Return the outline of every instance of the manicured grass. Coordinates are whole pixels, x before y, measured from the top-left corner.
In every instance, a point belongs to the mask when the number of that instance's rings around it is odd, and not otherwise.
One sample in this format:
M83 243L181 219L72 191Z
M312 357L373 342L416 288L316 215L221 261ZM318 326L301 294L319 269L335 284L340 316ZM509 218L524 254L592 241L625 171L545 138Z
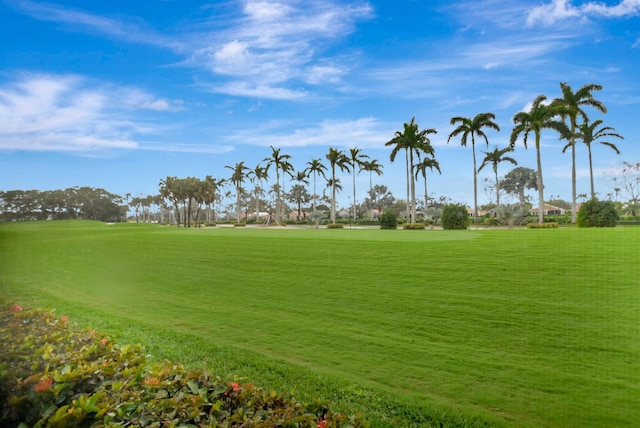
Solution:
M199 365L204 362L218 372L247 377L273 389L293 390L301 400L315 395L334 402L340 410L365 411L375 425L422 425L432 418L461 424L487 422L517 426L632 426L640 410L640 296L638 257L639 228L457 231L416 231L223 228L189 230L148 225L108 225L86 222L0 224L0 293L8 303L54 308L123 340L143 343L153 355Z

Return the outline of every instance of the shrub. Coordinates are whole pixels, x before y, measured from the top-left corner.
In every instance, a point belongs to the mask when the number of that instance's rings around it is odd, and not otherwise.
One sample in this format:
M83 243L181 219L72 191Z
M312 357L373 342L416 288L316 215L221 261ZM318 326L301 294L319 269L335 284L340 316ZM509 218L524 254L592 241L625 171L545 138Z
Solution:
M615 204L611 201L600 201L596 199L591 199L581 205L577 215L577 223L578 227L615 227L616 223L619 219L619 215L615 208Z
M111 339L92 330L82 330L70 325L67 316L59 317L48 311L25 310L16 305L0 312L0 340L4 350L0 354L0 426L68 427L73 426L288 426L313 427L368 426L360 417L334 413L323 403L302 404L292 396L264 390L248 382L226 380L203 370L190 370L179 364L169 362L149 364L141 347L115 344Z
M398 219L395 211L391 210L387 210L380 216L380 229L396 229L398 224Z
M443 209L441 220L442 225L443 229L448 230L460 230L467 229L470 220L468 214L466 207L460 204L447 204Z
M245 223L233 223L233 227L246 227L247 224Z
M527 224L527 228L532 229L539 229L554 228L558 228L559 224L556 222L550 222L548 223L541 223L543 224L537 223L529 223Z
M425 228L425 223L405 223L402 228L405 230L424 230Z
M343 229L344 227L345 226L341 223L329 223L328 225L327 223L327 228L330 229Z

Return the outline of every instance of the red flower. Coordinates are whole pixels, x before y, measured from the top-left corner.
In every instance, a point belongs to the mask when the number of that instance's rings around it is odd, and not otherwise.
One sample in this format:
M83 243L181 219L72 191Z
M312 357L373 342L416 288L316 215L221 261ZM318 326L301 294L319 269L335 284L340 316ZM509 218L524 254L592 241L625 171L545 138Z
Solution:
M10 308L10 312L17 312L22 311L22 309L20 305L16 304Z
M107 338L103 338L102 340L101 338L101 342L103 346L107 346L106 345L108 341L108 339Z
M63 323L69 322L68 321L68 316L66 315L62 315L60 319Z
M145 377L144 383L149 386L156 386L160 384L160 379L157 377L147 377L146 379Z
M233 387L233 391L237 392L238 391L241 389L240 385L236 382L232 382L231 385Z
M38 393L43 392L45 392L49 390L53 382L53 378L49 377L40 381L33 387L34 391Z
M327 421L323 419L317 422L317 428L326 428L327 426Z

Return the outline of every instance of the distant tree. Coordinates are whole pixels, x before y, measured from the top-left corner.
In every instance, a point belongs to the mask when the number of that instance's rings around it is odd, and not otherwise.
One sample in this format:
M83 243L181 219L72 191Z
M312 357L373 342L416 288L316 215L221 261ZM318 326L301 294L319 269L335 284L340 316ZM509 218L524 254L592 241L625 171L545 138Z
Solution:
M622 205L628 215L637 216L640 209L640 162L632 163L624 161L620 173L613 178L613 181L616 186L616 194L621 193L626 198L626 202Z
M337 166L342 171L350 172L350 161L343 151L330 147L326 157L329 162L331 170L331 178L328 182L332 189L331 204L331 222L335 224L336 210L336 190L341 187L338 180L335 175Z
M382 170L383 166L375 159L371 159L373 160L368 160L363 162L362 166L362 170L369 172L369 176L370 186L369 192L370 196L374 196L372 194L373 185L372 187L372 174L375 173L379 176L382 175ZM371 219L373 216L371 213Z
M365 163L369 158L369 156L362 153L358 147L349 149L349 162L350 162L353 180L353 217L354 223L357 219L357 212L356 205L357 207L356 192L356 177L357 173L363 170L364 161Z
M327 169L325 165L321 163L321 159L313 159L307 163L308 166L305 171L307 175L313 174L313 193L312 212L316 212L316 202L317 198L316 183L317 175L321 175L322 177L326 179L325 173Z
M225 168L231 169L233 172L229 180L235 186L236 190L236 222L239 223L241 222L241 199L243 192L241 188L244 181L248 176L249 168L244 165L244 161L241 162L237 163L236 162L235 166L225 166Z
M548 105L544 103L547 99L545 95L539 95L533 102L531 109L527 112L520 112L513 116L513 121L515 125L511 133L510 142L512 148L517 141L519 136L523 135L523 143L526 149L529 134L533 133L535 137L535 142L537 158L537 187L539 195L539 222L541 225L544 221L544 190L540 146L541 133L545 129L551 129L559 132L561 136L565 136L569 134L568 128L563 122L556 119L561 110L560 106Z
M260 208L260 196L264 194L262 187L262 181L268 179L268 172L266 168L258 164L253 170L249 172L249 178L252 183L254 183L254 193L256 212L256 222L259 218Z
M496 191L496 206L499 207L500 205L500 188L498 176L498 164L505 161L510 162L515 165L517 165L517 161L511 157L505 155L513 151L513 147L508 147L500 150L495 146L494 151L490 152L482 152L486 155L482 162L481 166L479 167L478 172L479 172L487 165L491 164L495 175Z
M299 221L305 219L306 215L302 212L302 204L308 202L311 198L306 188L302 185L296 183L291 189L288 194L289 200L297 205L297 212L296 219Z
M426 210L428 207L428 201L427 174L427 168L431 170L434 168L441 174L440 166L436 159L431 157L426 157L416 164L416 169L415 173L417 178L418 174L422 174L424 181L424 194L425 202L424 209Z
M277 186L275 187L276 193L276 221L280 223L280 215L282 209L280 195L281 190L280 179L280 173L282 170L283 175L289 172L292 168L292 166L289 160L291 156L287 154L280 154L280 148L276 149L271 145L272 153L271 158L266 158L262 160L267 162L266 166L267 170L273 165L276 170L276 182ZM284 176L283 178L282 189L284 189Z
M467 208L463 205L459 204L448 204L444 206L441 219L442 227L446 230L458 230L467 229L469 222L469 217L467 212Z
M524 210L525 204L525 193L527 189L532 189L537 190L537 177L536 173L533 169L522 167L518 167L509 172L500 183L500 188L509 194L515 195L518 197L520 208Z
M405 154L407 178L407 211L411 222L415 223L416 206L415 189L414 156L418 156L418 154L434 155L434 151L430 141L428 135L438 133L435 129L431 128L420 130L418 124L415 123L415 118L412 118L410 122L403 125L403 131L396 131L393 138L384 145L388 147L393 147L389 160L393 163L399 150L405 150Z
M466 147L470 136L471 141L473 161L474 199L474 222L477 222L478 218L477 189L477 167L475 149L475 137L483 138L487 146L489 144L487 136L484 131L484 128L493 129L500 132L500 127L495 121L495 114L491 113L479 113L474 118L460 117L453 117L450 121L451 125L459 124L450 134L447 143L454 137L461 136L461 145Z

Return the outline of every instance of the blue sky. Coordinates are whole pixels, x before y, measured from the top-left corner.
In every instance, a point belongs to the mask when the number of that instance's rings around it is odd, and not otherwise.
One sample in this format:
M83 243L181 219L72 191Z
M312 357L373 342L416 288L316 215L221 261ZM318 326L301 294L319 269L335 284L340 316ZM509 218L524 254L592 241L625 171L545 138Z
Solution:
M472 152L456 139L447 144L451 117L494 112L502 132L487 131L491 146L477 145L479 161L485 150L507 146L514 114L527 108L537 95L560 96L559 82L567 82L575 89L592 82L605 87L594 95L610 110L606 115L587 109L592 121L599 118L626 138L616 142L622 155L600 145L593 149L597 191L602 198L614 190L611 181L623 160L640 162L638 115L640 108L640 0L592 1L546 0L533 1L503 0L424 1L414 0L285 0L209 1L182 0L108 1L66 1L0 0L0 189L54 189L78 186L102 187L116 194L148 195L158 193L158 181L166 176L227 177L231 171L225 168L243 160L251 169L271 154L270 144L291 156L295 170L302 170L313 157L324 160L330 146L346 150L355 146L384 165L384 176L374 178L374 184L386 184L396 197L404 198L405 174L402 158L391 164L385 143L414 116L421 128L434 128L439 132L431 138L443 173L429 175L430 194L445 195L457 202L473 203ZM552 132L543 133L542 158L546 194L571 199L570 156ZM586 149L578 145L578 194L589 192ZM523 166L535 169L535 148L519 145L513 156ZM479 203L489 202L482 180L493 177L490 167L479 174ZM357 180L358 200L363 198L370 182L367 173L361 173ZM352 192L350 176L342 175L342 206ZM502 163L501 176L513 167Z

